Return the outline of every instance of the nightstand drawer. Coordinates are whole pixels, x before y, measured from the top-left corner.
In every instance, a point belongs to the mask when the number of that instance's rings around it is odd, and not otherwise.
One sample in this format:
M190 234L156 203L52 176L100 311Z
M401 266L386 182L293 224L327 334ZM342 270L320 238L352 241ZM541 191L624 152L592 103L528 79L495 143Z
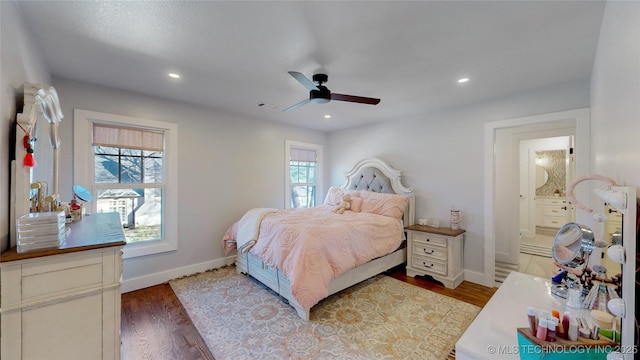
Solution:
M425 257L413 256L411 260L412 260L411 264L414 268L426 270L426 271L442 275L447 275L447 266L446 262L437 261Z
M443 236L436 235L428 233L415 233L414 231L413 236L413 241L422 242L431 245L433 245L445 247L447 246L447 238Z
M445 261L447 260L447 254L446 247L436 246L432 246L414 242L412 251L414 256L426 256L431 257Z

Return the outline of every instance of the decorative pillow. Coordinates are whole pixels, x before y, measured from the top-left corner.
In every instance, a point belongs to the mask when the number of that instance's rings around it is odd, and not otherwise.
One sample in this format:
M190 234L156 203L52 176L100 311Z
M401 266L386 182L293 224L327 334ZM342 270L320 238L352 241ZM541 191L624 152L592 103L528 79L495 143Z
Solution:
M344 193L344 189L337 187L330 187L325 198L324 204L327 205L335 206L337 204L342 201Z
M351 206L350 210L354 212L360 212L363 203L363 199L360 197L352 197L351 200Z
M361 212L367 212L392 217L401 220L409 200L407 196L395 194L381 193L363 191L359 193L363 199L363 203L361 208Z

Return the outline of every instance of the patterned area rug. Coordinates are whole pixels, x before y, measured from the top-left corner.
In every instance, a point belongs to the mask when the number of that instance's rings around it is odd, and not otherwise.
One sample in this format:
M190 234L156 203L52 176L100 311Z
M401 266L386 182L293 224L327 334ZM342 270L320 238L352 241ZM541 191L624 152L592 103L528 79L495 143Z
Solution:
M312 309L309 322L304 322L282 298L250 277L237 273L235 266L231 266L171 281L170 284L216 359L362 359L447 359L457 340L479 312L480 308L383 275L379 275L324 299Z

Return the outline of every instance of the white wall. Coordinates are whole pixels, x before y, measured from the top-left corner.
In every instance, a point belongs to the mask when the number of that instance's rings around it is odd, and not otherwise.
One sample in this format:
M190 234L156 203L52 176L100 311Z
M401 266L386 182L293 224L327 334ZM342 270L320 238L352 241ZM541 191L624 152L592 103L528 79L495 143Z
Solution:
M592 89L591 101L592 105L592 150L593 154L592 165L593 172L613 178L618 184L633 187L640 191L640 2L608 2L605 10L591 79ZM637 300L640 295L638 283L636 281L635 292L628 290L634 283L633 274L638 262L628 261L624 266L623 289L623 296L627 302L627 314L631 311L633 315L627 315L622 325L622 345L638 344L633 339L633 328L637 329ZM625 234L623 241L627 250L627 259L638 258L632 254L637 252L637 248L633 250L634 234ZM631 359L635 356L629 352L625 355L625 359Z
M19 10L14 2L0 1L0 42L2 46L0 53L0 171L0 199L0 240L0 252L6 251L9 244L9 214L10 154L15 142L13 131L16 119L16 104L21 110L23 95L22 83L26 82L47 84L51 83L51 76L44 64L38 50L35 46L28 29L26 28ZM24 154L18 154L20 165Z
M414 118L395 119L385 123L330 133L328 146L331 170L331 183L340 185L344 173L356 161L364 157L378 156L403 172L405 185L413 188L416 195L416 216L441 219L441 226L449 226L449 212L453 205L461 210L463 218L462 227L466 230L464 250L464 267L467 272L483 273L484 265L484 167L484 123L492 121L587 107L589 106L589 81L584 80L511 96L493 101L480 103Z
M178 222L179 243L178 251L124 260L124 291L131 290L140 286L148 286L171 278L222 265L224 256L221 244L222 237L227 228L241 217L246 210L252 207L284 207L284 177L285 139L324 145L327 139L324 133L245 118L204 108L77 82L65 79L55 78L54 85L59 94L65 118L60 128L62 161L60 179L62 199L70 199L73 175L70 162L72 158L73 108L88 110L170 122L178 124L179 213Z
M640 2L616 2L607 3L600 34L591 82L592 90L591 98L592 118L592 168L595 173L604 175L612 178L621 185L640 187Z

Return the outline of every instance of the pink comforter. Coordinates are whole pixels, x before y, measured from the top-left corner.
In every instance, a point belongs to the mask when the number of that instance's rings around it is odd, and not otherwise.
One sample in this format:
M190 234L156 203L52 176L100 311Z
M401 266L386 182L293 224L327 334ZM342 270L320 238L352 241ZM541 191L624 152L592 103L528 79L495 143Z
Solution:
M264 217L261 224L258 241L250 252L263 260L267 265L280 269L290 281L292 293L304 309L308 310L322 299L328 296L328 284L334 278L357 266L395 251L401 245L403 228L401 222L391 217L368 213L347 211L343 214L338 214L331 211L335 206L322 205L316 208L279 210Z

